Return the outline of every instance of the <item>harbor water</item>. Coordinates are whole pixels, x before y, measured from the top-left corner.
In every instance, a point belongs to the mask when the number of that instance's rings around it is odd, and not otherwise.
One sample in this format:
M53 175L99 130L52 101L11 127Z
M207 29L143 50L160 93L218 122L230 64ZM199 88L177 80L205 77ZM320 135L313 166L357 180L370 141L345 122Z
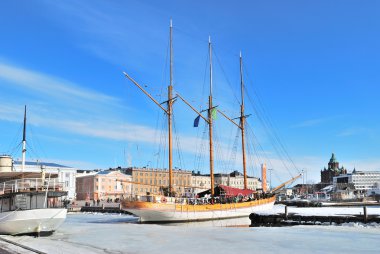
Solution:
M176 253L306 253L379 253L380 247L380 225L376 224L365 225L352 223L340 225L277 227L264 227L256 228L248 227L251 221L247 218L191 223L169 224L160 225L154 224L139 224L137 218L129 215L121 214L99 214L73 213L68 215L66 221L53 235L46 237L18 236L1 236L1 238L21 244L45 253L163 253L167 254ZM0 241L2 248L12 253L33 253L22 248Z

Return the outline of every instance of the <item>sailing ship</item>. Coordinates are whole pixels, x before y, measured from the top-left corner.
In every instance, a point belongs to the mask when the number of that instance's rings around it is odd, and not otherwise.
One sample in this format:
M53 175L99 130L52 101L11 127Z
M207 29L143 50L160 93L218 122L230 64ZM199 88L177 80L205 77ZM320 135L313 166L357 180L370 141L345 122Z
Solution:
M46 174L43 169L41 173L33 172L25 172L26 134L26 107L25 105L22 147L22 158L21 171L15 171L12 157L8 155L4 155L0 156L0 234L20 235L25 234L40 235L50 235L64 222L67 212L63 199L68 194L63 189L63 183L58 182L58 174Z
M275 201L275 195L270 192L266 192L266 181L264 178L262 183L264 192L260 193L248 189L247 184L246 158L245 151L245 122L246 116L244 110L244 85L242 69L242 57L240 53L241 104L240 109L240 122L238 123L213 106L212 89L213 84L212 49L211 39L209 38L208 46L209 52L210 93L208 99L207 118L198 111L178 93L173 98L173 86L172 63L173 50L172 43L172 21L170 21L170 82L168 88L167 108L165 108L158 102L139 84L124 71L124 75L166 113L168 121L168 145L169 183L167 196L162 196L150 195L128 198L121 201L121 208L139 217L141 222L151 223L200 221L232 218L245 217L254 212L272 209ZM186 104L201 118L208 124L209 144L209 155L210 179L211 187L209 191L198 194L198 198L192 199L174 197L173 188L172 144L172 125L173 103L176 98L180 99ZM221 185L215 187L214 180L214 164L213 133L213 113L216 110L241 130L242 158L244 181L244 189L239 189ZM295 180L298 176L290 180Z

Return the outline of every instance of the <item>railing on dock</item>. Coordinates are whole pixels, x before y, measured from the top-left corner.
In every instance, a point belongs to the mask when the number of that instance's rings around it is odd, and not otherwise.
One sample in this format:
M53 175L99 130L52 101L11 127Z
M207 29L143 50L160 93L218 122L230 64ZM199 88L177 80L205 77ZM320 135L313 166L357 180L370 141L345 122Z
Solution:
M367 208L365 205L363 208L363 213L358 214L344 215L304 215L293 213L288 213L288 208L289 207L285 206L285 212L278 214L262 214L252 213L249 217L251 221L251 227L265 227L282 226L305 225L317 225L326 224L332 225L333 223L338 224L354 222L357 223L380 223L380 215L369 215L367 212Z
M128 212L121 209L121 205L119 204L116 206L107 206L104 204L100 205L102 206L83 206L79 209L71 208L69 208L69 212L88 212L107 213L117 213L132 214Z
M44 178L46 179L40 178L22 178L24 179L19 179L7 181L2 183L0 183L0 194L12 193L21 192L39 191L53 190L58 191L63 189L63 183L59 182L57 178L50 179Z

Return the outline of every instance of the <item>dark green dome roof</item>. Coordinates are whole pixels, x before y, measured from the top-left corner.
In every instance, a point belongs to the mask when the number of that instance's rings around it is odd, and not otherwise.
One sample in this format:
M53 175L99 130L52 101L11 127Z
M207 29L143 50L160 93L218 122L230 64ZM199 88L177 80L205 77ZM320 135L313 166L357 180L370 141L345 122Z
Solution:
M335 157L335 155L333 152L330 160L330 163L336 163L337 161Z

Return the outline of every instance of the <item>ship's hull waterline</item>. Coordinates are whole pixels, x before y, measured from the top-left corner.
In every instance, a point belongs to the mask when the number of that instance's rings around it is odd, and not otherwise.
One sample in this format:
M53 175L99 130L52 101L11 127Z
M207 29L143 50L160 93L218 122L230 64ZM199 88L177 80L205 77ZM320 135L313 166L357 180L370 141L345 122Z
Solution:
M148 223L159 223L184 222L214 220L243 217L248 216L254 212L263 211L272 209L275 201L275 197L271 197L269 198L240 203L218 204L197 205L185 204L174 204L158 203L138 201L126 201L122 202L122 209L131 213L139 217L141 222Z
M53 233L65 220L67 212L67 209L63 208L46 208L42 209L20 210L4 212L0 213L0 234L18 235L25 234L47 235Z

